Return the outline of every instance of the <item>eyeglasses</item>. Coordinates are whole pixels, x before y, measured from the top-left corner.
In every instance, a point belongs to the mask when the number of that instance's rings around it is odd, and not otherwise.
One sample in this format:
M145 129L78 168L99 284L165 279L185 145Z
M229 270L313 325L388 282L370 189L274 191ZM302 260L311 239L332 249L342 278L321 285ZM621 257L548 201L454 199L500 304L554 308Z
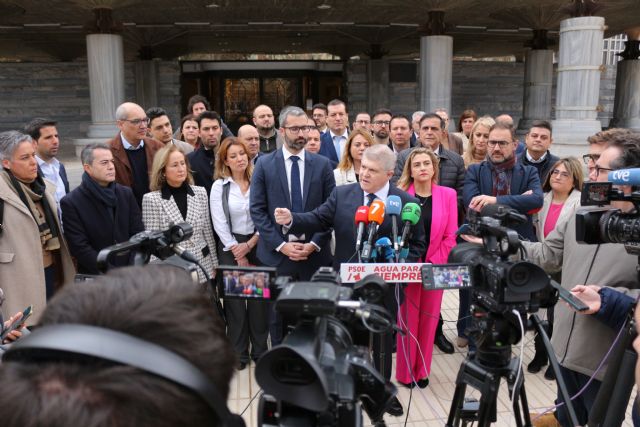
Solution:
M390 125L390 121L384 121L378 120L371 122L375 125L380 126L388 126Z
M500 148L504 148L508 146L508 145L512 143L511 141L501 140L502 141L490 140L486 143L491 147L494 147L499 144Z
M594 164L600 157L600 154L586 154L582 156L584 163L588 165L591 160Z
M596 178L599 177L601 171L605 171L609 172L614 170L610 168L606 168L602 167L596 165L594 169L596 174Z
M150 119L148 118L143 118L139 119L131 119L133 120L125 119L124 119L120 121L125 121L130 123L135 126L140 126L138 125L143 124L147 127L150 122Z
M551 175L554 175L558 176L563 179L567 179L571 176L568 172L562 171L558 169L554 169L553 171L552 169Z
M288 130L289 130L293 133L298 133L301 131L304 133L308 133L310 130L315 128L316 127L308 126L292 126L290 127L283 127Z

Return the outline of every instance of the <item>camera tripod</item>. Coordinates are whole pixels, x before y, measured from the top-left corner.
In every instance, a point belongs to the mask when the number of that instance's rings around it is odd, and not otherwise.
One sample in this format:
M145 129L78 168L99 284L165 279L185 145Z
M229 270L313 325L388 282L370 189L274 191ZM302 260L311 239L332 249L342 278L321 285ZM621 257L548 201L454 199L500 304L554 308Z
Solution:
M485 317L479 321L478 348L476 353L468 357L462 364L458 373L454 395L446 426L451 427L466 426L475 421L479 427L489 426L497 420L496 402L501 379L506 378L510 396L517 396L513 400L513 407L517 427L532 426L528 408L523 372L518 377L521 361L519 357L511 357L511 345L522 339L519 328L514 327L513 320L509 320L501 315L484 312ZM559 370L559 365L552 350L549 339L538 316L534 314L529 318L528 329L535 328L542 337L550 359L551 365L558 379L558 386L565 402L570 402L567 390ZM481 392L480 402L468 402L465 406L465 393L468 385ZM566 408L574 425L577 425L577 418L571 404Z

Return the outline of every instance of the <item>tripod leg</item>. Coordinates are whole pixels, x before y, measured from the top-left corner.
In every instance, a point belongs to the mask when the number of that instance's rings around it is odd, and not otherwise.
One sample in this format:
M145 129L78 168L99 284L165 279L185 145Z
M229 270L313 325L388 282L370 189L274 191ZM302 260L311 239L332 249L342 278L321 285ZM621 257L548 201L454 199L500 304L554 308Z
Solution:
M460 369L456 382L456 386L447 422L445 427L458 427L460 424L460 414L462 410L464 403L464 399L466 391L466 384L461 380L465 367L464 363Z
M485 378L485 382L482 388L481 392L480 405L478 413L478 427L488 427L497 420L497 397L501 376L493 374L488 374Z
M518 426L532 427L532 425L528 407L528 403L526 395L526 391L524 385L524 378L519 387L518 397L514 401L514 411L516 418L516 422ZM520 412L522 409L522 413Z

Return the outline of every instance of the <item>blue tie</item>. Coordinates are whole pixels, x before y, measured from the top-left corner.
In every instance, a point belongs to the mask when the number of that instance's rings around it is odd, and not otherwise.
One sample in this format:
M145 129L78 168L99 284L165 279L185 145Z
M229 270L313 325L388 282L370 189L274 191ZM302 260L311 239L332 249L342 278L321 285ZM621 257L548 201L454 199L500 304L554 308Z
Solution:
M341 136L335 136L333 137L334 141L334 148L335 148L338 160L339 162L341 159L341 151L340 144Z
M376 198L376 195L373 193L367 194L368 202L367 206L371 206L373 202Z
M303 212L303 208L302 193L300 182L300 172L298 164L299 156L291 156L290 159L292 161L291 174L291 180L290 184L291 190L291 202L292 212Z

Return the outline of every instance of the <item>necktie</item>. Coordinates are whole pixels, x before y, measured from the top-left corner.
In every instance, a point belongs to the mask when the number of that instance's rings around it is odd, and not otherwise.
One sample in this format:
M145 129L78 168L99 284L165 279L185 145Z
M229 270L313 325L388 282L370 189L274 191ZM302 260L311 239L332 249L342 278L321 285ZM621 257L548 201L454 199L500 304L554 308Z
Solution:
M334 147L336 151L337 156L339 161L341 160L341 149L340 144L341 136L335 136L333 137L334 141Z
M371 193L367 195L368 201L367 206L371 206L373 202L376 198L376 195L373 193Z
M290 184L291 192L291 202L292 212L303 212L302 192L300 182L300 172L298 164L299 156L291 156L290 159L292 161L291 174L291 180Z

